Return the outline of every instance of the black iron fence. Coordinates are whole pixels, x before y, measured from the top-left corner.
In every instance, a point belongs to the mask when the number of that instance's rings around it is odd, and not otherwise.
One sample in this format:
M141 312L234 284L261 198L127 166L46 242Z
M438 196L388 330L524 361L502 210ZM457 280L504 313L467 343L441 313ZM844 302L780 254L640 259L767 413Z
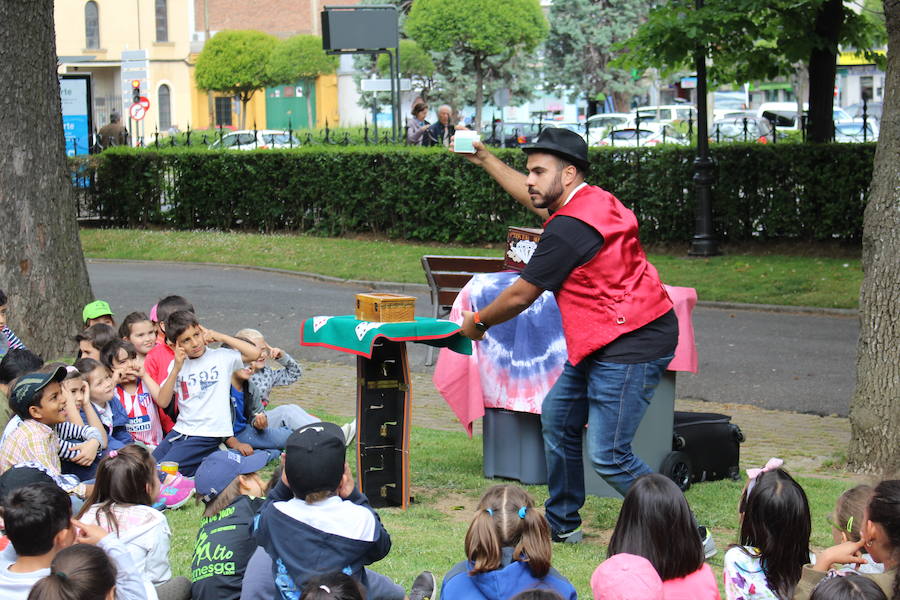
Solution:
M113 145L122 145L153 148L182 147L247 150L271 148L284 149L306 146L409 146L408 127L401 130L399 140L393 137L390 130L365 121L362 127L332 128L327 121L323 130L294 130L289 119L287 130L266 130L257 128L235 131L222 126L212 130L197 130L154 132L147 136L134 137L126 131L119 140L108 137L104 140L96 130L88 148L79 147L76 139L66 143L69 156L97 153ZM563 124L555 121L545 121L540 117L529 122L508 123L494 117L480 132L484 143L496 147L518 147L533 140L547 127L566 127L580 134L589 146L638 147L665 144L689 145L696 142L694 119L664 123L654 119L642 119L637 112L631 123L605 128L585 122ZM748 142L775 143L793 137L806 142L808 119L803 114L796 125L784 126L787 121L776 117L771 119L746 115L714 123L709 132L709 142ZM833 124L831 140L841 142L869 142L878 139L872 124L876 121L870 117L864 100L860 122Z

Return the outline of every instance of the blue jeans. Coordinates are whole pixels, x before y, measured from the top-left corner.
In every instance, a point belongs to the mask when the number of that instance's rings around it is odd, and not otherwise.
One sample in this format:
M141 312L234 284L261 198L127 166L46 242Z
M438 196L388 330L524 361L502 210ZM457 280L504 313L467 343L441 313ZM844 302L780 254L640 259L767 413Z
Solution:
M596 472L613 488L624 495L637 477L653 471L632 451L631 443L667 365L672 360L672 355L649 362L632 364L602 362L587 358L576 367L566 361L563 372L543 402L541 419L548 474L549 497L545 505L547 518L553 532L567 532L578 528L582 522L578 511L585 501L585 492L582 457L582 436L587 423L588 454Z
M283 450L287 440L293 431L308 424L318 421L299 406L292 404L284 404L265 412L268 423L267 429L258 430L250 423L240 432L235 436L240 442L248 444L255 449L262 449L267 450L272 449Z
M165 437L160 444L152 454L157 463L165 461L173 461L179 463L179 473L187 477L193 477L197 469L205 457L219 449L222 438L218 438L198 436L189 436L178 432L173 429Z

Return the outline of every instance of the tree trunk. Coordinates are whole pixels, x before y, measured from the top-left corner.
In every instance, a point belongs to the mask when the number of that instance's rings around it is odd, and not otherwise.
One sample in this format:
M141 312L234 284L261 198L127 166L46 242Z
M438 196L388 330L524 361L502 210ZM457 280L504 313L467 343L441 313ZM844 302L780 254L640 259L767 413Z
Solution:
M67 168L62 124L52 0L35 0L28 2L0 2L0 42L0 80L12 83L0 97L0 128L6 145L0 156L0 283L9 298L9 325L30 349L48 359L74 354L73 336L81 329L81 309L91 298L91 289L78 233L73 192Z
M249 92L242 92L239 96L241 104L240 129L244 130L246 129L247 109L248 104L251 98L253 91Z
M826 47L816 48L811 52L809 68L809 109L807 141L818 143L830 141L833 137L833 116L834 92L838 43L843 21L843 7L842 0L826 0L821 6L817 15L815 25L815 32Z
M483 98L484 92L483 88L484 84L484 70L482 57L476 54L474 58L474 69L476 78L475 101L475 107L474 130L480 132L481 130L482 118Z
M900 152L900 0L884 0L884 8L889 38L882 124L875 159L869 201L864 213L863 258L864 277L860 297L860 331L857 362L857 385L850 411L852 436L848 456L850 467L855 470L889 476L900 468L900 312L900 207L900 162L896 159Z
M307 113L307 129L315 129L317 124L313 114L311 99L311 90L312 86L309 84L309 80L306 80L303 84L305 91L305 97Z

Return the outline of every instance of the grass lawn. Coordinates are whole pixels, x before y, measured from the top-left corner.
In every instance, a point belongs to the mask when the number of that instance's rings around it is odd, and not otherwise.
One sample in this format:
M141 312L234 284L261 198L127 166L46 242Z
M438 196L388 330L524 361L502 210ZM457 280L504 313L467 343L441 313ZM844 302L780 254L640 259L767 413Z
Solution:
M482 474L482 444L478 436L470 440L463 432L452 432L413 427L411 438L411 480L415 502L409 510L379 509L379 513L393 540L393 547L388 557L372 566L374 570L384 573L408 588L413 578L424 569L433 570L438 580L454 564L464 558L463 541L474 507L485 489L498 481L486 480ZM592 572L605 556L607 543L618 515L621 501L590 497L582 513L586 535L585 542L577 545L554 545L553 565L576 586L580 597L590 598L589 578ZM737 541L737 504L743 483L728 480L694 485L686 495L700 522L711 527L720 552L710 561L717 576L721 579L722 559L727 545ZM830 544L831 531L825 517L832 511L836 498L851 484L829 477L799 477L809 497L813 518L813 547L818 550ZM174 535L170 557L174 574L189 575L192 551L201 512L198 506L189 503L185 508L167 513ZM546 498L546 486L525 486L537 503L541 505ZM342 418L323 415L324 420L342 422Z
M419 259L424 254L502 256L504 250L499 244L486 248L416 244L396 241L314 237L303 235L272 235L213 232L181 232L134 230L82 229L81 240L87 258L140 259L194 262L212 262L267 267L314 273L346 279L416 283L426 283ZM686 247L672 253L649 253L666 284L697 288L699 300L835 308L856 308L863 274L859 258L799 256L790 254L736 253L710 258L686 258Z

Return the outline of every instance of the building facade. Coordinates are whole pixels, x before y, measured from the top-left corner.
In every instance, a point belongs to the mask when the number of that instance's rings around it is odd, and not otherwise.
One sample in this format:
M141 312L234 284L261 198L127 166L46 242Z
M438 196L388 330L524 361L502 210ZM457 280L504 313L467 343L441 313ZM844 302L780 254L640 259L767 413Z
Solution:
M299 34L320 34L320 13L323 0L269 0L254 2L231 0L55 0L54 7L59 73L89 74L91 78L93 123L98 128L109 122L113 114L119 115L135 142L151 143L157 133L204 129L220 125L233 128L240 124L240 101L224 94L210 93L197 89L194 79L194 64L207 39L224 29L256 29L284 38ZM270 119L279 126L289 123L294 127L335 125L339 123L337 75L321 76L314 82L304 81L257 92L247 107L247 127L267 128ZM140 93L149 103L140 120L132 119L132 81L139 81ZM356 0L328 0L328 4L353 4ZM304 93L310 93L312 104L307 104ZM267 106L267 95L273 99L272 106ZM307 107L311 108L312 118L307 115Z

